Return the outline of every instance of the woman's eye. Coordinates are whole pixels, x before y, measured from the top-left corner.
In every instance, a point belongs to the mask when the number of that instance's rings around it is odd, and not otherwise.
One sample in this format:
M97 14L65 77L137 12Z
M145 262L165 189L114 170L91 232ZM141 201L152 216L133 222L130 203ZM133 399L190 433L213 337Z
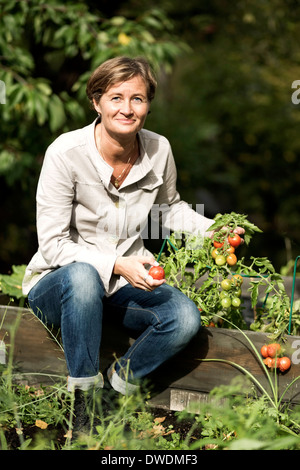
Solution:
M138 97L134 97L133 100L134 102L138 102L139 103L143 102L142 98Z
M117 102L121 101L120 100L120 97L116 96L117 97L113 97L112 100L112 101Z

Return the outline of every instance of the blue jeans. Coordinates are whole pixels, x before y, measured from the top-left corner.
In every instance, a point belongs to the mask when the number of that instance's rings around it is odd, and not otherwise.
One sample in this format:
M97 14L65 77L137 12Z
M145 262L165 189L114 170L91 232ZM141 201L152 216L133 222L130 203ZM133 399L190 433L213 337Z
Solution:
M121 370L127 369L128 361L131 375L134 379L140 379L146 376L185 347L200 328L200 314L195 304L177 289L165 284L161 285L151 292L135 288L129 284L123 287L111 296L106 297L102 281L96 269L91 265L86 263L76 262L54 270L41 279L30 291L28 298L31 309L44 323L60 328L67 366L70 376L74 378L84 378L95 377L99 372L99 353L101 341L103 313L107 310L110 316L116 314L122 318L123 325L131 330L135 330L139 335L126 354L117 361L112 371L121 377Z

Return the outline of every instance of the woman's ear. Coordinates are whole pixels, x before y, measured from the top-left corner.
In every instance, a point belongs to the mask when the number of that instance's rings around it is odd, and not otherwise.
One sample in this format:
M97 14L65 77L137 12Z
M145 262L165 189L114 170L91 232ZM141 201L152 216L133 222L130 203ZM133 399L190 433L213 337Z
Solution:
M93 100L93 105L99 116L100 114L101 116L101 113L99 105L96 101L94 97Z

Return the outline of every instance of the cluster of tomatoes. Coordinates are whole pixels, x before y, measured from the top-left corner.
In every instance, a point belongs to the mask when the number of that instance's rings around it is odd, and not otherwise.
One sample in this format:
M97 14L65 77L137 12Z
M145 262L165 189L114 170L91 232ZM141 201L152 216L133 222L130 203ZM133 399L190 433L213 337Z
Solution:
M228 308L233 307L238 308L241 304L241 286L243 282L243 279L241 275L236 274L231 278L226 278L221 281L221 293L220 291L221 304L223 308Z
M287 371L291 366L291 359L286 356L282 356L282 349L280 343L273 343L268 345L263 345L261 348L261 355L263 356L265 365L270 369L274 369L276 368L283 372Z
M234 266L237 262L237 257L235 253L235 249L242 243L242 239L239 235L232 232L228 235L224 236L223 240L219 235L218 239L214 240L213 243L214 248L212 249L211 254L215 262L218 266L222 266L226 264L226 263L230 266Z

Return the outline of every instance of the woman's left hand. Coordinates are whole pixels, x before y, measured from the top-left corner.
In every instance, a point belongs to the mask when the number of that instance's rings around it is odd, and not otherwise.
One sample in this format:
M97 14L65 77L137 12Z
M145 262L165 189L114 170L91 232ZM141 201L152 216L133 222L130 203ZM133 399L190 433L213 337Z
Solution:
M227 229L228 231L228 227L224 226L218 230L214 230L210 232L209 233L209 238L213 239L214 234L222 230L226 231ZM245 229L241 227L236 227L233 231L233 233L235 233L241 236L246 232L245 231ZM244 243L244 239L241 237L241 243Z

